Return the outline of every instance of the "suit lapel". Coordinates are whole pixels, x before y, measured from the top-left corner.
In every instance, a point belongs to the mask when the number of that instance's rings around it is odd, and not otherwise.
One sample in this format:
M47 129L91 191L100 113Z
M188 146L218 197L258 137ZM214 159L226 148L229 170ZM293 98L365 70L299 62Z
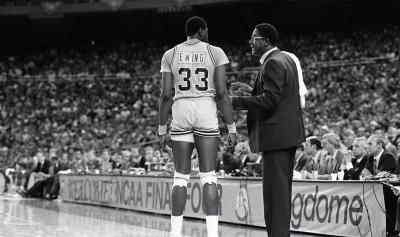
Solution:
M262 66L261 66L258 71L257 76L256 74L256 79L254 85L252 93L253 96L256 95L258 91L258 87L261 75Z
M383 159L382 159L385 154L385 152L383 152L379 160L377 165L377 169L380 169L382 162Z
M260 68L256 77L256 80L253 89L252 94L253 96L259 94L263 89L263 82L261 76L262 78L262 71L263 71L267 61L268 61L269 57L270 58L277 53L278 53L281 51L278 49L269 53L268 55L265 59L263 63Z

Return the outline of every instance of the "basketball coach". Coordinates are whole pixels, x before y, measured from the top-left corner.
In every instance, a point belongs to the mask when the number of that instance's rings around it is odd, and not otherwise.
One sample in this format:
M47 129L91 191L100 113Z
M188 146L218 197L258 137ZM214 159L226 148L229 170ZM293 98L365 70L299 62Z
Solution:
M235 96L231 96L233 108L237 110L248 110L247 119L249 142L252 152L262 152L263 172L263 189L264 215L268 237L283 237L290 236L291 201L292 181L296 146L305 141L305 136L302 111L302 103L299 91L299 77L297 65L298 59L294 56L297 62L293 58L293 54L281 51L277 47L278 32L272 24L263 23L256 26L249 42L253 55L261 57L260 61L261 65L253 88L243 83L237 82L233 83L232 87Z

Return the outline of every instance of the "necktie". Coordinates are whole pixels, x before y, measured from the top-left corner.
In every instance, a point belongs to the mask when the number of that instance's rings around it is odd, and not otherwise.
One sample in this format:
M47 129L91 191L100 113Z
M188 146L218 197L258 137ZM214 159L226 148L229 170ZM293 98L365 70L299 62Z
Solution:
M373 171L374 175L377 174L378 163L376 158L374 158L373 167Z

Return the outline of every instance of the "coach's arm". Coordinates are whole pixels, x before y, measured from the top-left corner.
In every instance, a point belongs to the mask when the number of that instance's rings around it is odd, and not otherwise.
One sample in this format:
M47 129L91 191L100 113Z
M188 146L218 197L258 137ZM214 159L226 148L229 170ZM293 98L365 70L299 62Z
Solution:
M272 109L277 107L283 96L284 92L285 70L282 64L274 59L269 59L265 64L261 70L260 74L260 78L263 82L257 82L254 86L253 91L260 87L260 83L262 83L262 93L258 93L254 95L250 96L232 96L232 102L233 108L247 110Z

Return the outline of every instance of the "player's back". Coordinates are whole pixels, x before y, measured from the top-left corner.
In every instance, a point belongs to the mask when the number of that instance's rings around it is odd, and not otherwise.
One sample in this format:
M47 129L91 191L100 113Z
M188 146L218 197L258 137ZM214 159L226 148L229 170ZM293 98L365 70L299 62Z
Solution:
M219 48L208 44L197 39L192 39L182 43L167 51L163 58L162 64L167 63L173 76L174 80L175 93L174 100L185 98L210 97L214 98L215 96L214 73L216 66L227 63L229 62L224 52Z

